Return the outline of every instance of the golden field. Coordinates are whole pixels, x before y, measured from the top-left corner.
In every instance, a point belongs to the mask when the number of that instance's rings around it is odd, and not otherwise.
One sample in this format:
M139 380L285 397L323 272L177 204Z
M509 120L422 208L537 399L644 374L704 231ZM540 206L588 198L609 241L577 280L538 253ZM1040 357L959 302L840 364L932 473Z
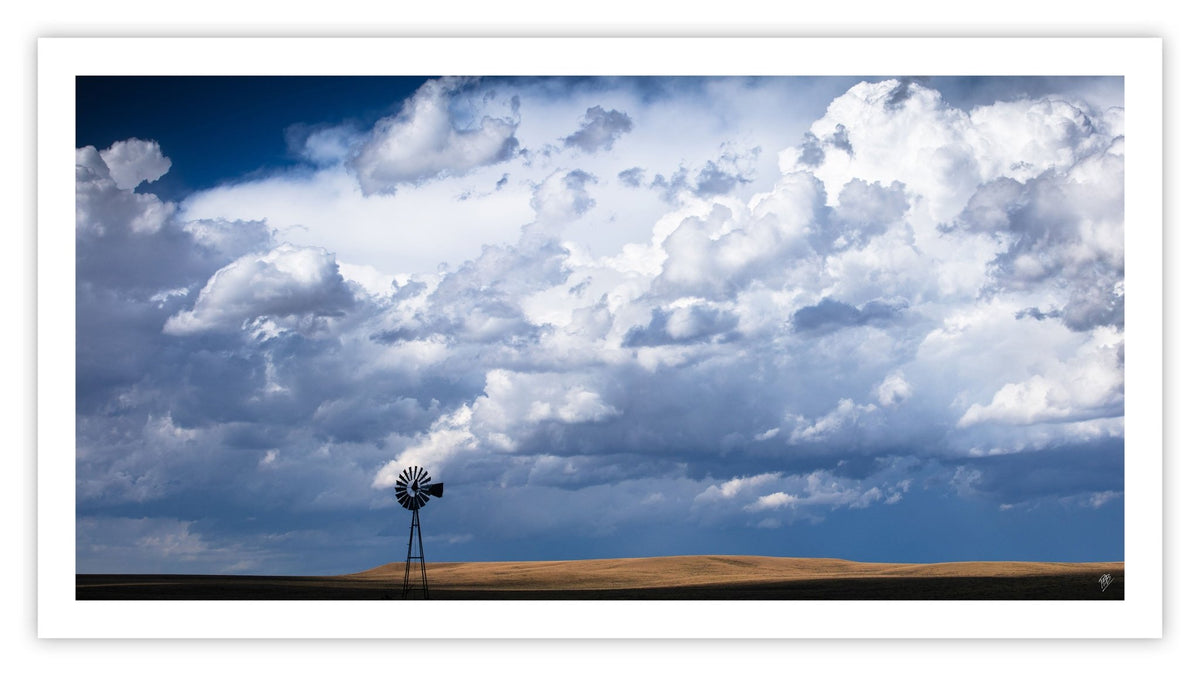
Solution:
M1073 563L1002 561L927 563L866 563L837 559L715 555L557 561L427 563L431 599L453 600L590 599L781 599L1042 599L1082 599L1115 600L1123 599L1124 562ZM400 598L405 565L401 561L346 575L297 577L261 576L77 575L77 599L356 599L394 600ZM1103 589L1099 579L1110 574L1112 582Z

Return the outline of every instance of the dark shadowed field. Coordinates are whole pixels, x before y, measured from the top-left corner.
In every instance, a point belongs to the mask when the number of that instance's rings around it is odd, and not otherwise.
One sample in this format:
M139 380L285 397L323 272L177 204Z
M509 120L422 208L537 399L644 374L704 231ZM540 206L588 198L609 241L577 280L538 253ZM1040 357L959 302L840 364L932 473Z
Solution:
M929 564L858 563L847 560L742 556L679 556L650 558L565 561L429 563L427 569L432 600L913 600L936 599L979 600L1123 600L1124 562L1093 563L1011 562L960 562ZM317 577L77 574L77 600L399 600L405 564L393 563L350 575ZM1103 589L1099 578L1110 574L1111 582Z

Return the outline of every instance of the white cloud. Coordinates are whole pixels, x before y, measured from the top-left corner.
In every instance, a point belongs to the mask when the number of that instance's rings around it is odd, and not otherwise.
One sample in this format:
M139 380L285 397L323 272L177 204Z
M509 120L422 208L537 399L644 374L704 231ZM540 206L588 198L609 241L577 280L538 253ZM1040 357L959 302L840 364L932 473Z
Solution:
M912 387L904 378L903 371L893 371L875 389L876 396L881 405L888 407L896 406L913 395Z
M495 183L499 176L485 171L471 177L450 177L420 186L398 185L392 194L364 196L357 188L356 179L337 164L308 174L274 176L209 189L189 196L181 205L183 220L260 221L275 232L276 240L302 246L317 246L335 253L340 261L373 268L384 275L434 274L442 264L456 266L479 255L482 243L517 242L522 226L534 219L529 193L517 188L481 193L472 192L483 182Z
M78 231L95 235L102 235L123 232L143 235L157 232L175 212L175 205L170 202L163 202L152 194L133 193L133 186L124 188L118 185L108 166L93 146L87 146L76 151L76 226ZM137 168L122 167L133 175L137 173Z
M899 180L917 198L912 213L918 245L936 257L950 258L952 250L939 243L937 225L950 222L965 206L980 185L1005 176L1023 182L1047 171L1066 172L1084 157L1100 153L1124 130L1122 110L1086 111L1061 101L1050 100L1001 102L964 111L948 106L937 91L915 83L889 80L856 85L829 105L826 115L812 125L811 131L823 151L823 160L812 170L834 197L854 178L886 184ZM780 164L787 172L803 169L803 148L795 147L782 154Z
M1015 425L1027 425L1046 422L1068 422L1109 417L1123 406L1123 370L1118 348L1119 338L1113 330L1101 331L1070 361L1051 363L1049 375L1038 373L1024 381L1007 383L996 392L988 404L973 403L957 422L958 427L967 427L987 422Z
M171 161L162 155L158 142L137 139L114 142L108 149L99 152L107 167L117 187L122 190L132 190L143 182L154 182L166 173L171 166Z
M415 184L444 175L461 175L477 167L496 163L510 158L519 146L515 134L518 123L510 117L498 118L487 115L467 121L456 120L451 107L464 82L451 78L428 81L406 101L400 113L380 120L349 161L365 194L391 193L399 183ZM514 101L512 115L516 113Z
M776 492L768 495L760 496L752 503L746 506L744 510L753 512L767 510L777 510L781 508L791 506L800 502L800 499L793 495L782 492Z
M877 407L873 404L858 405L850 398L842 398L836 408L816 420L813 424L797 426L789 439L789 443L798 443L802 441L818 441L826 438L857 422L861 416L876 411Z
M169 319L163 329L166 334L180 335L215 330L237 330L256 320L265 319L275 323L290 322L299 328L301 322L340 314L352 305L353 299L338 271L336 262L330 253L316 248L302 248L284 244L264 254L252 254L242 257L216 272L200 292L193 309L180 312Z
M579 170L568 171L558 170L535 187L531 201L539 225L543 227L561 225L580 216L596 203L588 194L587 185L596 181L596 177Z
M374 475L372 486L376 488L393 486L398 473L408 466L421 466L436 476L441 473L447 462L460 452L477 450L479 443L469 427L472 414L467 405L438 418L431 426L429 430L404 448L396 457L385 464Z
M1123 497L1123 491L1102 491L1090 495L1088 499L1088 504L1094 508L1098 508L1118 497Z
M269 449L263 456L259 463L259 468L268 468L277 463L279 453L278 449Z
M697 496L697 500L702 501L720 498L728 499L737 496L742 492L780 479L781 473L765 473L748 477L737 477L706 488L704 492Z
M537 373L521 373L503 370L488 371L484 395L477 399L473 407L473 420L481 429L491 433L501 433L511 436L517 434L524 425L552 421L570 424L600 421L618 414L617 409L606 403L598 392L592 390L585 377L573 374Z
M754 514L769 512L773 516L750 524L760 527L780 527L800 519L819 521L828 510L842 508L861 509L876 503L895 504L911 485L911 479L900 479L903 468L892 466L867 479L852 479L840 476L828 470L820 470L799 474L770 473L738 478L709 486L695 497L692 504L692 513L703 520L728 519L735 513L729 507L738 507L742 513Z

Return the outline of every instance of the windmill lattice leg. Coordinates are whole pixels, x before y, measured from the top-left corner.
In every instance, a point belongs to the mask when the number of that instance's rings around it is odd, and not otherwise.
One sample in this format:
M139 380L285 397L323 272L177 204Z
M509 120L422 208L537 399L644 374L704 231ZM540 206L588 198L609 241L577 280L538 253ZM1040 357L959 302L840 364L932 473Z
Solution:
M429 600L429 592L426 571L425 560L419 514L419 510L414 510L414 518L416 521L416 528L420 558L420 568L422 583L423 597Z
M418 560L421 579L421 590L423 598L428 599L429 595L419 514L419 509L414 509L412 513L412 520L410 526L410 533L406 563L402 597L406 599L410 590L415 590L416 585L412 575L412 564L414 560ZM413 537L415 531L418 552L416 556L413 555Z

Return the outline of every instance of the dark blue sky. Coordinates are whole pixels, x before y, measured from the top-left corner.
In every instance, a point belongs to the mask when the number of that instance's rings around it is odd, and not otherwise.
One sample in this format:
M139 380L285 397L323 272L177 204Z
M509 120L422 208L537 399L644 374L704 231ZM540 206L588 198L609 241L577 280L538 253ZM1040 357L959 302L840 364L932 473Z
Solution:
M294 166L298 158L288 148L288 131L295 125L326 126L349 124L366 130L378 119L394 112L427 78L367 76L343 77L291 76L78 76L76 82L76 147L94 146L100 149L127 138L154 139L168 151L174 165L169 174L144 188L166 199L181 199L191 190Z
M1116 560L1124 559L1123 236L1123 97L1120 78L559 78L79 77L76 104L77 567L79 572L344 573L403 558L409 518L389 490L398 468L421 464L448 487L422 514L430 560L554 559L711 553L837 557L868 561L932 561L969 559Z

